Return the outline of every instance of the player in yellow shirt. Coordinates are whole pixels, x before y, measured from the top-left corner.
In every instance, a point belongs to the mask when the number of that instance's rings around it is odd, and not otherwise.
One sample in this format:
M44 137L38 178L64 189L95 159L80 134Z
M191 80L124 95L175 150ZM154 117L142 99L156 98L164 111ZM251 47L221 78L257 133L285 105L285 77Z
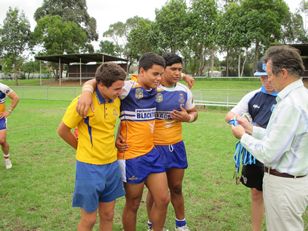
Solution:
M58 133L61 138L76 150L76 174L75 187L73 199L73 207L81 207L81 217L77 231L91 230L95 224L98 211L100 219L100 230L112 230L113 217L115 200L125 194L121 178L121 174L117 160L117 151L115 145L115 141L114 132L117 119L120 113L120 101L118 97L121 93L126 75L125 71L119 66L113 63L104 63L98 67L95 76L97 83L95 90L92 94L92 98L94 111L89 110L88 114L84 118L79 116L76 110L76 106L78 101L78 97L74 99L67 109L61 123L58 128ZM78 127L78 143L76 137L73 132L74 127Z

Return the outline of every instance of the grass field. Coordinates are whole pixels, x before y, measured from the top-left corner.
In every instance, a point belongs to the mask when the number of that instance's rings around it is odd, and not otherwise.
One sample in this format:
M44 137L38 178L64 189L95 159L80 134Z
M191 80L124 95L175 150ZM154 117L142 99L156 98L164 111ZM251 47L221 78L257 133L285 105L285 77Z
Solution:
M5 170L3 165L0 169L0 230L7 231L66 231L75 230L79 219L79 210L71 207L71 197L74 185L75 160L74 151L57 136L56 129L69 102L62 100L35 100L23 99L9 119L8 140L11 146L11 151L13 166L12 170ZM192 230L203 231L245 231L250 230L250 208L249 204L250 198L249 190L241 185L236 185L233 179L234 167L232 155L235 140L232 136L229 128L224 122L225 109L210 109L199 113L199 119L193 124L184 124L184 137L188 154L189 164L184 181L184 191L186 202L186 217ZM124 197L117 202L115 215L114 226L115 231L121 230L121 213L124 202ZM146 230L146 212L144 201L140 207L138 214L138 231ZM169 206L166 227L170 230L174 230L174 218L172 206ZM305 216L306 230L308 230L308 212ZM57 94L69 95L63 89Z

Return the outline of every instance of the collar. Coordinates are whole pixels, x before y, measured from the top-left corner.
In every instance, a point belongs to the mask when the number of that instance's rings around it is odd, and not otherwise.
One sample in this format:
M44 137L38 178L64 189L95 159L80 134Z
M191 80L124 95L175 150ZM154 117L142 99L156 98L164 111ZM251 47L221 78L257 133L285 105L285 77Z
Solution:
M278 93L274 91L275 92L269 93L267 92L264 86L261 87L261 92L269 95L276 96L277 96Z
M282 90L278 93L277 98L277 102L278 102L287 97L288 94L294 90L300 87L303 87L304 86L303 83L301 79L297 80L288 85Z
M114 101L111 99L105 99L99 91L97 87L95 91L96 95L96 96L98 100L99 104L111 103Z

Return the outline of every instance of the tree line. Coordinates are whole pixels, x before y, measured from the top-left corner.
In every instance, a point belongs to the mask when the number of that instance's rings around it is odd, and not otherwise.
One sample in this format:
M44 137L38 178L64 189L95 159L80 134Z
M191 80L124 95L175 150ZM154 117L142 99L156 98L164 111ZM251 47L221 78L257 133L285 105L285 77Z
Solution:
M204 75L215 70L222 71L225 76L236 76L251 75L258 60L270 45L277 44L308 43L308 31L304 29L303 19L301 13L308 9L308 0L303 0L296 13L292 13L284 0L192 0L188 2L184 0L169 0L159 9L155 9L155 19L151 20L136 16L128 19L124 22L116 22L110 25L99 44L99 50L95 51L91 42L98 40L96 20L88 14L86 0L44 0L42 6L38 7L33 16L36 21L36 27L31 31L29 22L22 11L17 8L9 8L0 30L0 60L3 71L12 72L37 70L38 66L34 61L27 61L28 54L41 55L68 54L81 52L86 53L100 52L129 59L129 64L134 64L144 52L154 51L160 54L167 52L174 52L179 54L184 58L185 66L185 71L194 75Z

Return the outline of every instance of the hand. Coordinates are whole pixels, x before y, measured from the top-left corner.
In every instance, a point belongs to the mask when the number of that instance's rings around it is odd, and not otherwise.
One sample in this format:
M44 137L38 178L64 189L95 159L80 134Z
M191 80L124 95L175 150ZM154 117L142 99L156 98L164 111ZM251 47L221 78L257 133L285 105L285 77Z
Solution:
M78 101L76 109L79 115L84 118L87 116L89 108L91 108L92 112L94 112L94 108L92 102L92 93L88 92L82 92L82 93L79 98Z
M235 138L236 137L237 139L241 139L241 137L245 134L245 130L241 125L233 126L232 124L231 129L232 127L232 132Z
M0 115L0 119L5 118L6 118L11 114L9 112L5 111L3 112L1 112Z
M252 134L253 126L246 118L242 117L237 117L237 120L238 124L239 124L244 128L246 133L251 134Z
M118 134L115 145L117 148L119 152L123 152L127 150L128 148L128 146L125 139L120 135Z
M174 110L170 113L171 119L181 122L188 122L190 121L190 117L186 110L181 106L179 107L181 107L181 111L175 110Z
M193 86L195 81L195 80L192 76L185 74L183 77L183 79L187 84L190 90Z

